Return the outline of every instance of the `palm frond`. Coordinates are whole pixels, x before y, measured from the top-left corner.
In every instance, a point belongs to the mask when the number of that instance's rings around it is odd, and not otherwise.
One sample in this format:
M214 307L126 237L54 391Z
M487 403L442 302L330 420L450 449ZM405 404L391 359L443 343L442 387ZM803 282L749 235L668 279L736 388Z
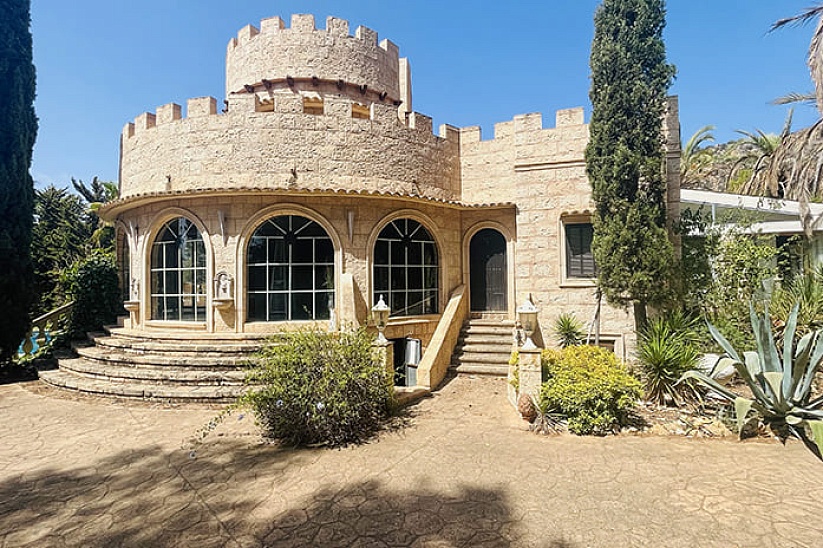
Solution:
M776 105L799 104L806 104L812 106L816 105L816 95L812 92L807 92L803 93L797 92L790 92L790 93L774 99L769 104Z
M818 17L823 16L823 4L819 4L819 5L807 8L797 15L777 20L770 28L769 33L787 26L801 26Z

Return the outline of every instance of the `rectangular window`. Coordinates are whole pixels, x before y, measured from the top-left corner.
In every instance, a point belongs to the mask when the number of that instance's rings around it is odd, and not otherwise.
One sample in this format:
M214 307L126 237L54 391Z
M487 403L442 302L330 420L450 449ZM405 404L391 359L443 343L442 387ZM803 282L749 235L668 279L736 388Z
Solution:
M592 236L593 232L591 223L578 223L572 224L564 224L565 232L566 264L566 278L581 278L590 279L596 276L594 260L591 249Z
M371 119L371 110L369 106L357 103L352 103L352 118L359 119Z

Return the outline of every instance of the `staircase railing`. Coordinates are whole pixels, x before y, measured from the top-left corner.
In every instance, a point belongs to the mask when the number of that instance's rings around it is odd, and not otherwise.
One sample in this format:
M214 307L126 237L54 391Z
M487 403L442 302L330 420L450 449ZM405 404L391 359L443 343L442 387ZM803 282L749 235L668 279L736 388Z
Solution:
M69 315L74 305L74 300L59 307L36 318L32 321L32 325L21 345L20 353L20 357L31 357L41 347L46 344L56 336L65 330Z

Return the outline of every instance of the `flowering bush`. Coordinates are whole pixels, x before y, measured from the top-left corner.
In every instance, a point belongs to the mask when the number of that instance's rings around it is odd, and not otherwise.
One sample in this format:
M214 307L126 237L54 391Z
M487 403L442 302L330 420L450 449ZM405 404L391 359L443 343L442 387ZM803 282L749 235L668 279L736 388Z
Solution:
M374 433L389 414L393 396L392 382L388 372L375 358L372 349L373 338L362 329L331 333L308 329L282 335L272 340L258 355L247 377L248 382L259 386L245 397L268 436L293 445L301 445L322 443L334 447L363 441Z
M546 413L561 414L567 418L569 431L578 434L590 434L603 435L613 431L626 423L628 414L642 394L640 382L629 374L614 353L598 347L584 345L568 347L562 350L547 350L542 353L542 364L547 381L541 387L539 406Z

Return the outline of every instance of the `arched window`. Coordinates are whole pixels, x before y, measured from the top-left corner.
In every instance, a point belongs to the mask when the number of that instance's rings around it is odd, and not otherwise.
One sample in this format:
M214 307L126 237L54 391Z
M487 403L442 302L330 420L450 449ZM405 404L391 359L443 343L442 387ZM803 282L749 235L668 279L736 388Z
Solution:
M203 322L206 318L206 255L204 241L196 226L188 219L179 217L165 223L152 245L150 273L151 281L151 318L158 320Z
M248 321L327 320L334 305L334 249L331 239L319 224L301 216L287 215L272 218L263 223L253 234L248 247L247 259L248 271Z
M419 222L409 219L399 219L389 223L380 233L375 244L373 279L374 283L373 302L377 302L381 294L390 307L392 316L405 316L438 313L439 266L438 253L434 240L430 234Z

